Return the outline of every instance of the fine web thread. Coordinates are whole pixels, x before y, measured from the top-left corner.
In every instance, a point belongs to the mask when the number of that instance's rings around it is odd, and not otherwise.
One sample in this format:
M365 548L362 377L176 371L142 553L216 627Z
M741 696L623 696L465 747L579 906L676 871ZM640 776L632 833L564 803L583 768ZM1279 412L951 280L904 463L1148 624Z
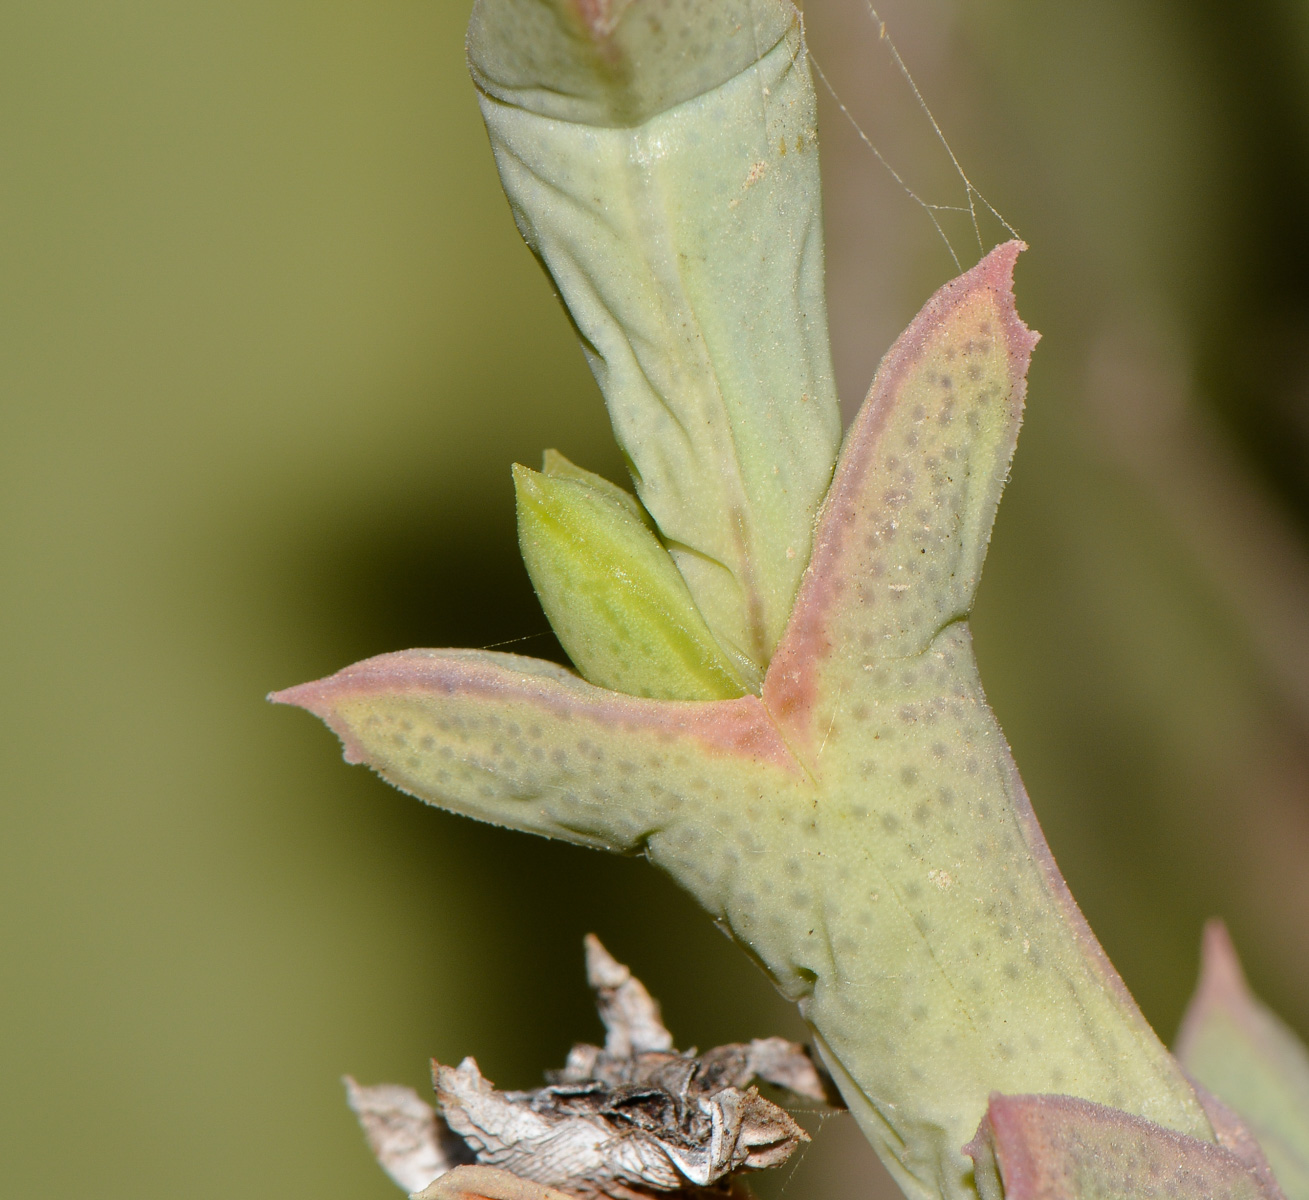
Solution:
M881 152L856 119L842 100L812 52L808 50L808 58L821 82L842 114L863 143L911 200L921 207L931 221L958 270L963 271L962 263L937 215L942 212L968 214L980 253L985 249L981 233L978 210L979 205L991 214L1012 237L1019 237L1017 231L986 198L968 177L916 83L878 11L866 0L867 13L876 26L879 41L885 43L897 69L905 81L939 141L964 187L966 204L946 204L929 202L919 195Z
M817 1127L813 1130L811 1142L802 1143L787 1164L789 1168L782 1183L776 1195L776 1200L783 1200L802 1162L811 1148L821 1136L826 1123L834 1117L849 1115L845 1113L827 1113L817 1112ZM802 1110L810 1113L815 1110Z
M546 630L538 632L488 644L478 647L479 650L490 650L505 646L512 645L539 638L550 636L553 630Z
M895 65L911 91L964 187L967 202L963 204L945 204L929 202L918 194L882 153L847 107L803 38L804 52L825 89L862 142L910 199L926 213L958 271L963 272L963 265L937 215L942 212L968 214L980 254L984 249L978 213L979 205L992 215L1012 237L1019 238L1018 232L972 183L922 94L887 27L871 0L865 0L867 12L876 27L878 40L885 43ZM482 646L480 650L490 650L548 636L552 631L547 630Z

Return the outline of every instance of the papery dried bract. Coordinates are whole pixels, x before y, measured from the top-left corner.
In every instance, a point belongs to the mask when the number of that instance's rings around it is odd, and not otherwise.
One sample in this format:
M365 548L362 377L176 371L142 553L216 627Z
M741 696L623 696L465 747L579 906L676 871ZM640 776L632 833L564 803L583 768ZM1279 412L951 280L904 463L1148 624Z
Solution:
M804 1048L779 1038L719 1046L704 1055L677 1052L651 995L626 966L616 961L593 934L586 938L587 972L607 1034L606 1046L575 1045L564 1070L550 1073L550 1085L530 1092L497 1092L469 1057L456 1069L432 1062L439 1113L407 1088L390 1085L364 1088L347 1078L348 1099L380 1164L404 1189L444 1200L482 1196L490 1200L550 1200L563 1190L572 1196L606 1196L614 1200L647 1200L659 1193L687 1194L719 1187L738 1172L762 1170L783 1163L808 1135L781 1109L749 1086L760 1078L823 1101L824 1087ZM460 1170L458 1165L477 1161L478 1171Z
M658 1005L627 966L616 961L593 934L585 939L588 981L595 993L598 1012L607 1031L604 1048L582 1043L572 1047L564 1070L547 1074L552 1083L582 1083L593 1079L613 1088L659 1083L682 1095L690 1085L707 1094L729 1087L744 1089L756 1081L770 1084L801 1098L830 1107L844 1107L830 1080L824 1077L804 1048L779 1036L716 1047L702 1055L683 1055L674 1050L672 1034L663 1026Z
M628 1058L644 1052L667 1052L673 1049L673 1036L663 1024L658 1004L626 965L613 958L594 934L589 934L584 941L588 982L595 993L598 1011L606 1030L605 1053L616 1058Z
M625 1200L632 1195L710 1187L739 1170L760 1170L782 1163L808 1135L780 1108L751 1091L727 1085L710 1093L695 1086L695 1061L668 1054L664 1066L677 1070L682 1091L662 1086L656 1074L646 1081L615 1086L586 1082L557 1085L528 1093L499 1093L483 1078L472 1058L453 1068L433 1063L434 1082L444 1117L475 1151L479 1162L506 1170L518 1177L579 1194L599 1194Z
M472 1154L438 1114L410 1088L389 1084L362 1086L349 1076L344 1079L349 1105L356 1115L370 1147L379 1163L391 1178L406 1191L416 1192L455 1167L472 1161Z

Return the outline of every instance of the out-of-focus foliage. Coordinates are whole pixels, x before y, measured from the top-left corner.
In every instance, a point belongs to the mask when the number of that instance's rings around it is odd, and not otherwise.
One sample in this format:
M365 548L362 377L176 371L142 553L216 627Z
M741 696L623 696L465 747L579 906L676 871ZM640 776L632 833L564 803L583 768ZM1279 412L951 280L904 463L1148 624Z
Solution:
M106 1199L395 1195L360 1143L336 1076L424 1083L426 1057L473 1054L499 1084L528 1085L595 1021L575 970L578 936L592 927L662 995L670 1022L701 1046L796 1030L757 974L652 870L447 819L332 761L329 734L261 704L264 691L400 645L485 645L546 630L517 555L509 465L550 447L624 482L600 399L546 283L518 239L499 190L462 56L467 6L456 2L87 6L55 1L0 11L0 399L6 754L0 856L1 1192L26 1197L86 1177ZM882 12L968 172L1033 246L1018 274L1023 313L1046 336L1033 363L1028 413L973 626L988 688L1072 889L1152 1020L1169 1035L1191 984L1201 920L1226 915L1258 992L1301 1033L1309 1026L1309 773L1301 592L1308 507L1304 265L1309 253L1309 19L1288 0L1243 5L906 1ZM832 321L841 394L851 412L882 350L953 267L926 219L821 99ZM810 0L808 34L818 60L879 146L929 200L949 199L950 169L857 3ZM786 1197L847 1193L834 1145L859 1146L841 1120L824 1125Z
M1190 1075L1241 1117L1257 1140L1288 1200L1309 1197L1309 1054L1303 1042L1251 992L1229 937L1221 921L1212 921L1205 931L1200 980L1186 1013L1173 1051Z

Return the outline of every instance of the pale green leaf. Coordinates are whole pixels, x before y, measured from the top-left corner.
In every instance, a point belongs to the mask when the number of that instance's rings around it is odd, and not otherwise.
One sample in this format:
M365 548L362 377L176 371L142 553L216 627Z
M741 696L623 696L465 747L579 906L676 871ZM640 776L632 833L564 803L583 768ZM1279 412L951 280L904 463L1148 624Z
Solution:
M1013 307L1012 273L1021 244L1010 242L937 292L888 352L848 436L817 526L812 564L761 694L785 741L817 779L829 817L841 813L840 834L859 846L843 888L824 857L810 861L828 897L820 927L832 953L806 1006L852 1110L904 1189L922 1200L971 1195L970 1169L960 1150L980 1121L990 1092L1064 1092L1126 1111L1206 1141L1213 1131L1187 1080L1142 1017L1064 886L979 679L967 621L1021 420L1027 365L1036 339Z
M795 21L795 9L776 0L536 0L481 0L473 6L468 32L469 67L480 90L504 103L561 121L593 126L631 126L712 90L741 74L787 35Z
M520 548L538 597L560 641L581 674L592 683L625 693L664 699L713 700L741 696L746 689L700 615L684 581L663 545L640 517L637 502L619 488L556 457L548 463L556 471L545 474L514 466Z
M654 529L654 523L639 501L629 492L601 476L578 466L555 449L547 449L543 455L542 471L544 475L576 481L592 487L620 505L649 528Z
M1245 1120L1264 1151L1288 1200L1309 1200L1309 1048L1250 991L1229 936L1221 922L1212 922L1205 931L1200 983L1185 1016L1177 1045L1177 1056L1192 1075Z
M699 874L698 896L711 907L738 860L737 850L714 842L713 829L746 828L746 813L722 821L744 782L761 796L785 795L804 778L755 695L707 704L639 699L596 687L556 664L510 654L462 650L413 650L367 659L328 678L273 694L273 702L298 705L318 715L343 739L347 761L366 763L398 788L445 808L489 822L622 853L644 852L686 881L690 870Z
M521 233L546 266L569 309L608 405L616 436L632 468L637 488L717 641L762 672L782 632L810 552L813 516L828 484L841 433L826 328L815 102L797 12L784 0L629 0L479 0L470 26L469 58L500 174Z

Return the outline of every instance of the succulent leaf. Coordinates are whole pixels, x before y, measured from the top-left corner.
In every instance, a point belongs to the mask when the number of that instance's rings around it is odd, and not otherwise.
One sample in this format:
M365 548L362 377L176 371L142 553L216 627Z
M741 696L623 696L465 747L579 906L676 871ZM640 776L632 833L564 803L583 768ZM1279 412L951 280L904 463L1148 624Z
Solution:
M1023 245L1016 241L997 248L975 268L941 288L882 360L872 387L846 439L838 470L821 512L811 566L784 639L768 674L769 704L805 743L822 736L832 705L864 675L868 659L892 660L921 654L944 629L969 614L1021 422L1027 365L1038 337L1019 319L1012 300L1012 271Z
M680 573L660 541L639 516L637 501L606 481L561 473L555 460L556 473L546 474L515 465L519 539L524 562L550 623L579 672L592 683L624 693L663 699L712 700L741 696L746 689L702 618Z
M618 503L649 528L655 529L654 522L638 500L629 492L601 476L579 466L554 449L548 449L543 453L542 474L584 483L602 493Z
M470 18L467 43L470 71L479 90L505 104L560 121L600 127L641 125L648 119L731 81L789 35L796 18L792 5L771 0L623 0L477 0Z
M1067 1092L1210 1143L1216 1134L1188 1079L1148 1026L1078 911L1057 870L977 676L966 618L1020 418L1026 365L1034 339L1012 307L1011 272L1020 246L1011 242L936 294L888 355L847 441L815 537L816 552L760 696L708 703L632 699L592 686L556 667L510 655L431 650L384 656L273 697L317 712L344 738L348 760L367 762L395 784L433 803L500 824L648 857L679 880L765 966L781 990L799 1003L846 1101L906 1192L919 1200L977 1200L973 1169L960 1150L983 1118L990 1093Z
M1010 242L937 292L887 354L845 444L816 532L815 551L785 636L770 666L761 697L787 744L818 781L830 837L856 843L844 883L826 843L811 860L827 900L812 917L830 947L804 1007L828 1052L848 1103L906 1191L920 1197L969 1195L968 1170L959 1153L993 1089L1014 1093L1066 1091L1209 1141L1214 1134L1191 1087L1141 1015L1080 914L1051 856L979 679L966 623L1021 418L1027 365L1035 339L1013 308L1012 272L1021 244Z
M1186 1136L1118 1110L1062 1095L996 1095L991 1097L987 1113L967 1151L974 1160L980 1200L1155 1200L1159 1197L1188 1200L1276 1200L1281 1196L1272 1180L1232 1152L1210 1142Z
M827 334L815 106L798 14L787 0L479 0L470 23L468 57L500 174L519 229L552 276L582 339L637 487L714 637L761 676L785 624L809 554L814 514L828 485L841 433Z
M788 779L801 774L755 695L710 704L636 699L591 685L556 664L510 654L461 650L414 650L368 659L329 678L274 694L272 701L300 706L320 716L344 741L346 761L366 763L398 788L448 809L486 821L621 853L645 852L660 859L663 849L688 841L684 830L669 838L678 811L702 809L701 795L732 795L744 759L760 787L783 789Z
M1309 1200L1309 1048L1251 992L1225 925L1215 920L1204 931L1200 984L1186 1012L1175 1050L1184 1067L1202 1084L1244 1119L1268 1158L1273 1171L1289 1200Z

